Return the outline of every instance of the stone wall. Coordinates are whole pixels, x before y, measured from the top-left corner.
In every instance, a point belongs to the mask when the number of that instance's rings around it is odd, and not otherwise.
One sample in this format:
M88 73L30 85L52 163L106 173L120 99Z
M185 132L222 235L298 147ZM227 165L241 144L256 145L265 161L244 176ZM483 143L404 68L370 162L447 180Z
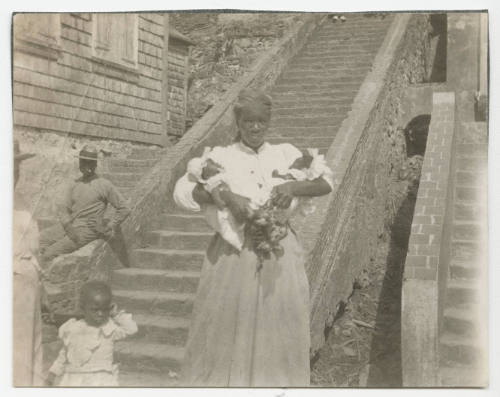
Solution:
M343 123L327 155L327 159L335 174L336 187L330 197L320 198L317 211L298 227L307 248L311 250L307 267L311 288L311 319L312 353L316 351L324 344L325 330L331 325L339 304L351 294L354 280L370 262L375 253L378 240L393 215L387 205L390 201L392 188L405 158L404 145L398 132L401 118L401 101L410 85L424 81L428 66L430 24L428 14L398 14L395 19L378 54L371 72L367 76L355 100L350 115Z
M440 324L438 319L442 317L444 298L440 295L444 292L450 258L450 242L452 202L453 197L452 158L455 127L455 93L441 93L433 94L433 108L422 172L411 230L408 253L405 265L402 295L402 349L403 385L409 387L433 387L439 384L438 377L439 361L438 350Z

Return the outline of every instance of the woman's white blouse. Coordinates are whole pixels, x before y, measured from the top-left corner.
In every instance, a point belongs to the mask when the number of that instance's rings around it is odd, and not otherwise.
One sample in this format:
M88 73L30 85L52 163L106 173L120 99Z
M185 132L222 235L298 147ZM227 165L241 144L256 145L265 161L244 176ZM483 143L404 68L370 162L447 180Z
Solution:
M261 202L264 197L268 197L271 190L276 184L276 178L272 177L273 170L277 170L281 174L285 174L294 161L303 156L302 152L292 145L287 143L276 145L265 143L256 152L242 143L238 142L225 147L215 147L207 156L224 168L224 179L232 192L249 198L255 202ZM174 190L174 199L176 204L188 210L195 211L201 211L199 204L193 199L192 194L197 182L193 181L186 174L178 180ZM325 171L321 176L332 186L331 170L323 163Z

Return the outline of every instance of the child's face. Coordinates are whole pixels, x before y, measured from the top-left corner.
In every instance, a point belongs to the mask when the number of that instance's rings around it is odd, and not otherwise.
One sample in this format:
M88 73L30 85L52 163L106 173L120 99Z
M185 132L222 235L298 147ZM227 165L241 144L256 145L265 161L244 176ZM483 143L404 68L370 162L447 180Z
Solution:
M82 308L84 313L84 317L87 324L93 326L100 326L104 324L108 319L110 314L111 306L111 298L105 294L99 293L95 293L90 295L86 302L84 302Z

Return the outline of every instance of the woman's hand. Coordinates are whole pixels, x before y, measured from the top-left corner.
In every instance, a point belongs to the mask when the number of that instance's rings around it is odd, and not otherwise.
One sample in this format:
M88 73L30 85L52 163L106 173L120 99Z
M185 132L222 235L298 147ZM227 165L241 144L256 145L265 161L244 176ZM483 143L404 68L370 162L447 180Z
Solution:
M253 211L250 206L250 200L247 198L226 190L221 192L221 198L222 198L232 214L238 221L243 222L247 220L251 215Z
M293 187L295 182L288 182L283 184L275 186L270 196L273 197L273 202L280 208L287 209L290 205L294 197L295 197Z

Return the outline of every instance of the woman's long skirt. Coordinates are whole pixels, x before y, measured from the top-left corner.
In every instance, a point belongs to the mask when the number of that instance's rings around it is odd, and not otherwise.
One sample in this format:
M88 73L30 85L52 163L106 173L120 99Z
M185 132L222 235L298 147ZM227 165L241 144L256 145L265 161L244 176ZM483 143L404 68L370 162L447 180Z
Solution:
M285 254L277 259L273 254L271 259L265 261L260 269L257 257L254 252L246 248L239 252L217 235L213 239L207 252L195 301L182 374L182 384L187 386L252 387L295 387L308 386L310 381L310 367L309 288L304 266L304 253L294 233L290 232L281 243Z

